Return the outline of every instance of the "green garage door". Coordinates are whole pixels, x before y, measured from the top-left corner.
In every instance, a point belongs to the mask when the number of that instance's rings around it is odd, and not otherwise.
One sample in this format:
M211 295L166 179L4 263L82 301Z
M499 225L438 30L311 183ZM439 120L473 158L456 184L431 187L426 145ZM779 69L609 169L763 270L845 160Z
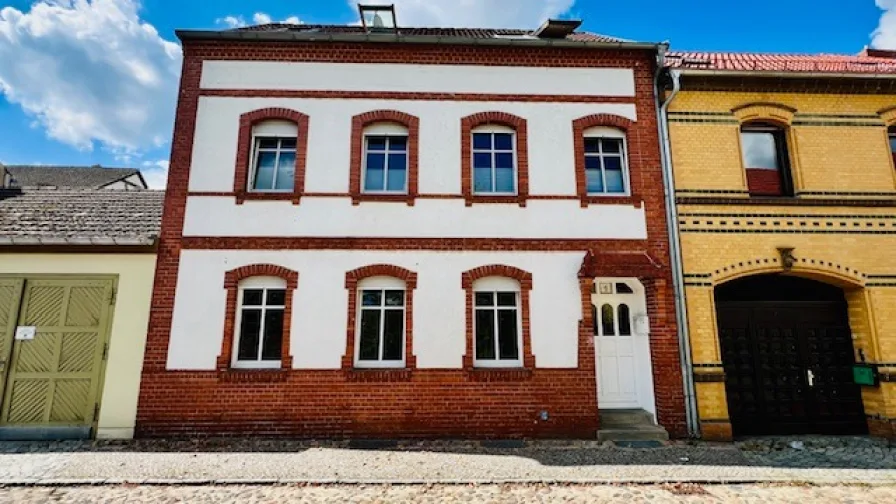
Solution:
M4 331L0 340L0 362L4 362L0 377L0 389L2 400L0 408L0 439L89 438L97 415L114 284L112 279L31 278L25 279L0 279L0 327ZM24 340L16 336L17 329L25 328ZM33 339L27 334L33 326Z

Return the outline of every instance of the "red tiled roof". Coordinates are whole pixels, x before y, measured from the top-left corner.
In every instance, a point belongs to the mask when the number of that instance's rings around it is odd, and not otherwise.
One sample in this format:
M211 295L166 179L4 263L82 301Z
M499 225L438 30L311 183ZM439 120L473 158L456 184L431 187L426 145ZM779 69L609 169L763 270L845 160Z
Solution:
M524 37L533 35L531 30L511 29L415 27L401 27L397 30L401 36L422 36L481 39ZM275 23L237 28L230 31L269 32L282 32L334 34L365 34L366 30L362 26L348 25L338 25L282 24ZM585 42L631 42L624 39L598 34L586 32L576 32L567 36L566 40Z
M672 68L705 70L734 71L828 73L877 74L896 74L896 54L888 51L866 50L859 55L818 54L814 55L752 53L728 53L671 51L667 55L666 65Z

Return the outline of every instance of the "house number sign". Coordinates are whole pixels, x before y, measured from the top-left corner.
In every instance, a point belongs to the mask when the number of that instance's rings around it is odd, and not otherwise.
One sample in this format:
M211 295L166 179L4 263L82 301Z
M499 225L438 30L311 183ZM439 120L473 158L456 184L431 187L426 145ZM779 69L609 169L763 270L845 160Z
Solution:
M15 339L18 340L33 340L35 336L36 332L36 326L20 326L16 328Z

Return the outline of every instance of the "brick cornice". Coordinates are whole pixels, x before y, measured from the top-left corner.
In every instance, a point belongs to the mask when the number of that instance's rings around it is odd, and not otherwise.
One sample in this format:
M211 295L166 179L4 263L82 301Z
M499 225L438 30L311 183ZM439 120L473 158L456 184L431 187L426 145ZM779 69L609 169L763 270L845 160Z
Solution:
M627 118L613 114L602 113L580 117L572 122L573 134L575 163L574 161L577 193L583 208L591 204L610 204L629 203L640 207L641 201L641 193L637 189L641 187L641 180L640 165L635 167L630 154L631 149L626 141L626 150L624 154L627 167L627 174L630 196L617 196L611 195L603 196L589 195L587 191L587 183L585 167L585 158L584 133L588 128L604 126L618 129L628 136L635 123Z
M478 113L462 118L461 123L461 183L462 193L466 201L466 205L470 206L474 203L518 203L521 207L525 207L529 192L528 167L528 135L526 119L506 112L488 111ZM516 168L517 194L505 196L497 195L477 195L473 193L472 174L472 129L491 124L505 126L513 129L516 134Z
M346 338L346 349L342 359L342 369L346 372L346 376L353 380L359 376L366 376L365 381L374 381L378 380L391 381L395 377L394 373L375 373L354 369L355 346L358 308L357 304L358 296L358 284L362 279L380 276L386 276L402 280L405 284L405 318L404 345L405 365L404 369L408 370L416 368L416 358L413 352L413 305L414 293L417 283L417 273L398 266L386 264L376 264L361 267L347 272L345 276L345 287L348 293L348 298ZM355 371L360 371L361 375L354 374Z
M227 292L224 331L221 350L216 363L219 373L232 373L237 372L245 374L246 370L231 370L230 365L232 361L236 326L236 313L238 305L239 282L244 279L255 277L275 277L283 279L286 283L287 291L285 298L281 347L281 370L285 371L292 368L290 336L292 321L293 291L297 288L298 280L298 272L280 266L269 264L253 264L234 269L225 273L224 286ZM251 376L260 376L255 373Z
M406 201L409 206L413 205L418 193L419 137L419 117L395 110L376 110L356 115L352 119L350 167L350 193L354 206L363 201ZM408 132L407 194L376 194L364 193L361 186L364 148L364 128L377 123L395 123L404 126Z
M520 314L521 320L523 369L531 371L535 366L535 358L532 352L530 324L530 293L532 289L532 274L526 271L512 266L495 264L478 267L462 273L462 286L465 290L466 300L466 349L463 359L463 368L469 372L474 370L475 334L475 313L473 284L478 279L490 277L502 277L514 279L520 283ZM507 375L499 373L491 373L489 377L498 379L505 378L510 379L517 376L513 374Z
M309 125L309 116L297 111L285 108L264 108L245 113L240 116L234 183L234 192L236 196L236 202L240 204L247 200L275 200L290 199L294 204L298 204L304 191L304 184L307 155L307 148ZM293 190L288 192L272 193L253 192L249 190L249 178L252 149L252 129L254 125L267 120L282 120L294 123L297 129L295 171Z

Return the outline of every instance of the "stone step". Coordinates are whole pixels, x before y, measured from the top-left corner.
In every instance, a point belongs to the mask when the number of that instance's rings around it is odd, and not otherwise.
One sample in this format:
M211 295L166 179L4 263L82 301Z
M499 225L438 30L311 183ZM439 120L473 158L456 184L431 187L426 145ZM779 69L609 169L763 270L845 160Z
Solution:
M615 409L611 410L599 410L600 422L601 428L618 428L630 426L638 426L640 425L651 426L655 425L653 415L642 409Z
M633 426L626 428L613 428L607 429L603 428L598 431L598 441L602 442L611 441L667 441L669 438L668 432L663 428L658 426Z

